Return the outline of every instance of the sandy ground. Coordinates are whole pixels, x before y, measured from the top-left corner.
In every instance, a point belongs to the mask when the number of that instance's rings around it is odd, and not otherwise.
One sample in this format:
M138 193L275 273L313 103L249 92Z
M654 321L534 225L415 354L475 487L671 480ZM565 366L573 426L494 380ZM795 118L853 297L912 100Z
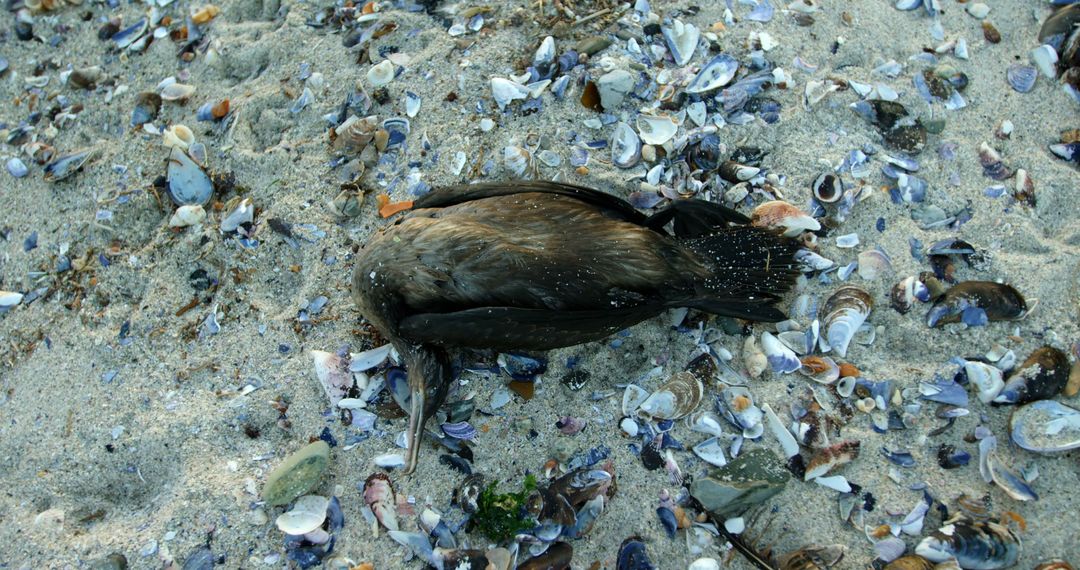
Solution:
M49 294L0 316L0 568L81 568L112 551L125 553L132 568L159 568L208 542L227 568L284 567L282 536L254 492L280 459L328 427L342 442L349 434L329 409L306 351L369 348L347 290L352 253L381 223L371 194L360 217L339 223L323 207L338 191L321 116L336 109L369 67L335 35L303 23L326 4L225 0L209 31L221 62L180 63L168 38L154 42L145 53L119 55L96 35L104 17L121 16L131 23L148 9L140 4L72 6L38 18L33 29L47 41L18 42L8 18L0 48L12 67L0 80L0 120L12 127L30 115L24 80L40 67L52 80L43 90L86 106L51 142L61 153L92 145L100 155L72 179L49 185L35 164L22 180L2 174L0 288L25 293L47 285ZM1064 349L1079 339L1080 244L1078 171L1046 152L1062 128L1077 127L1077 104L1044 76L1027 95L1009 89L1004 70L1033 48L1045 3L987 0L1002 43L984 42L978 22L953 0L942 0L945 35L969 41L971 59L942 58L969 75L966 109L936 113L948 122L919 158L932 202L952 212L967 205L974 217L959 229L920 230L905 205L893 205L883 191L861 204L834 234L858 232L862 242L856 250L837 250L831 236L821 240L821 254L846 265L864 248L880 245L893 257L893 273L863 284L878 302L869 320L879 331L872 347L856 346L847 358L872 379L891 379L904 389L951 369L950 357L983 354L998 342L1024 356L1046 342ZM432 185L466 182L470 168L493 156L499 164L489 178L502 180L501 148L531 133L547 135L563 166L539 168L539 178L560 177L623 196L635 189L634 174L597 158L581 176L569 165L565 134L596 114L580 106L577 84L563 102L546 93L538 114L493 113L487 79L520 72L541 39L553 29L533 6L499 3L467 53L456 48L444 22L421 13L385 10L398 29L370 44L371 54L391 45L412 60L372 111L381 117L403 115L403 92L410 89L424 100L408 142L424 181ZM638 379L661 359L666 373L680 370L690 358L694 341L659 318L630 329L618 347L604 342L555 351L534 400L512 400L501 417L476 417L487 429L476 442L474 470L506 482L540 469L560 435L553 423L564 414L585 418L590 426L569 441L577 450L609 445L620 490L587 537L573 542L575 567L612 566L620 541L639 533L660 568L685 568L691 560L683 531L669 540L654 514L659 491L673 487L664 471L646 471L618 431L619 399L589 401L588 393ZM741 21L720 35L722 48L745 62L748 33L765 29L780 43L767 57L794 76L793 87L766 93L784 106L778 123L725 127L722 140L766 147L765 168L787 176L784 191L792 203L806 204L810 180L853 148L880 143L880 136L846 107L857 95L845 90L808 109L802 103L803 84L829 75L891 85L923 117L930 113L911 87L912 55L935 45L924 13L896 11L890 2L823 0L811 27L799 27L783 9L767 24ZM997 511L1013 510L1027 520L1021 569L1058 556L1078 561L1077 454L1036 455L1005 444L1007 411L972 402L972 413L940 437L925 434L938 424L926 405L915 428L878 436L861 414L843 429L843 437L863 440L863 455L841 473L878 498L869 525L914 507L921 494L907 487L920 481L949 505L961 492L990 493ZM188 105L165 104L156 124L186 123L209 149L211 168L231 172L257 207L258 248L242 249L211 225L174 233L167 227L169 214L148 191L168 156L158 137L127 128L135 94L178 72L199 89ZM928 268L907 253L910 235L926 243L956 235L987 251L991 262L980 270L959 265L960 278L1006 280L1040 305L1026 320L974 329L926 329L922 307L902 316L887 307L887 290L900 278ZM876 555L861 530L839 521L835 492L795 480L766 509L753 530L778 553L815 543L842 543L850 549L840 568L865 568ZM339 492L347 522L337 541L339 552L381 568L398 567L405 552L384 535L375 538L362 520L359 487L405 423L379 421L378 434L350 451L337 448L318 492ZM981 481L976 463L954 470L940 470L933 454L943 441L976 453L976 446L961 440L982 421L1002 440L1004 456L1017 467L1037 465L1039 501L1020 503ZM993 140L1009 164L1026 168L1035 180L1038 204L1033 209L986 197L975 146ZM451 488L462 479L427 450L422 468L412 477L390 474L398 492L448 511ZM69 66L98 65L127 91L109 99L106 86L87 92L60 85L58 72ZM806 379L769 373L750 384L756 398L781 411ZM198 105L228 97L236 110L235 126L224 135L195 120ZM308 110L289 113L302 61L326 77ZM909 448L918 463L894 483L879 447ZM559 52L582 36L619 29L608 19L575 28L557 27ZM558 382L571 356L592 376L584 391L572 393ZM268 226L270 218L318 227L293 247ZM704 28L722 19L723 4L709 2L680 18ZM61 254L91 260L84 269L32 279L30 272L53 269ZM300 307L322 294L330 299L314 325L297 324ZM502 380L466 376L482 406ZM221 283L213 292L195 290L188 277L200 267ZM876 76L870 70L890 59L907 65L895 80ZM292 429L281 429L271 400L287 398ZM686 452L675 455L687 474L702 476L705 465ZM200 325L212 311L220 311L218 335L198 336ZM482 133L474 106L482 98L496 128ZM811 280L803 291L822 301L837 286ZM448 160L459 149L470 157L464 174L453 175ZM1005 118L1016 124L1010 140L995 141L993 130ZM537 438L511 428L511 418L531 417ZM423 132L441 157L438 163L417 153ZM693 2L655 2L654 13L687 10ZM955 161L938 159L936 148L946 140L957 144ZM106 231L90 224L99 208L113 212ZM820 67L813 76L791 67L796 55ZM161 9L175 17L195 7L184 0ZM704 437L680 426L675 435L691 445ZM738 356L743 339L729 336L722 343ZM38 247L25 252L24 240L36 231ZM702 554L723 559L719 541ZM259 389L241 397L235 392L249 383ZM19 151L9 145L0 151L5 160ZM106 201L114 191L125 195L123 203ZM391 198L409 198L399 183ZM604 53L618 58L624 41ZM777 447L770 437L749 445ZM924 534L941 521L931 513ZM884 185L875 163L872 185ZM603 8L581 5L579 16ZM611 136L608 126L590 138ZM176 316L194 298L198 305Z

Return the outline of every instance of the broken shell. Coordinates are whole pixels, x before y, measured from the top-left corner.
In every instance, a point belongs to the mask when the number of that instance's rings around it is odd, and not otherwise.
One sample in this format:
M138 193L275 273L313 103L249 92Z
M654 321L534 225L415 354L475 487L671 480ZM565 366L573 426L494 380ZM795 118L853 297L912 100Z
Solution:
M632 167L638 163L641 157L641 142L638 136L630 126L624 122L619 122L612 137L611 145L612 151L612 160L615 165L621 168L628 168Z
M692 373L684 371L675 374L647 398L639 407L640 413L658 419L679 419L694 411L700 403L703 395L704 388L701 381Z
M694 412L687 416L685 422L690 429L696 432L703 433L718 437L724 434L719 417L711 411L706 410L704 411Z
M1016 564L1022 548L1020 538L1008 527L989 521L972 521L962 519L956 522L944 526L921 541L915 549L916 554L936 563L945 562L954 558L962 568L992 570L1010 567Z
M160 96L163 101L184 102L194 94L196 90L196 86L173 82L165 86L161 91Z
M237 200L235 198L226 205L226 210L230 212L221 220L220 229L223 233L230 233L235 231L243 225L253 223L254 204L250 197Z
M979 441L979 471L985 481L994 483L1013 499L1020 501L1030 501L1039 499L1037 495L1025 479L1021 477L1010 468L1002 462L996 451L997 439L993 436L988 436Z
M44 180L48 182L56 182L68 178L77 172L96 154L96 150L92 149L85 149L59 157L44 166Z
M167 127L163 133L163 145L170 148L178 148L186 151L195 140L194 134L188 126L181 124L178 124Z
M739 62L733 57L725 53L721 53L710 60L689 83L685 89L685 93L696 94L711 91L727 85L734 77L739 67Z
M390 60L386 59L370 68L365 75L368 82L372 87L377 88L382 87L388 84L394 79L396 71L394 65Z
M161 105L162 100L161 96L153 92L143 92L136 95L135 105L133 109L130 123L132 127L137 127L147 123L151 122L157 118Z
M672 22L661 27L661 31L673 58L678 66L685 66L693 56L700 38L700 31L692 24L685 24L679 20L673 20Z
M756 227L761 227L771 229L783 228L785 237L794 237L805 231L816 231L821 228L820 223L812 217L793 205L783 201L773 200L758 205L751 214L751 224Z
M828 357L816 356L806 356L801 359L801 365L799 372L816 382L823 384L831 384L840 378L840 368L834 360Z
M315 495L307 495L298 498L291 509L277 517L276 522L277 527L284 533L290 535L304 535L321 527L326 518L329 501L326 497Z
M761 336L761 346L770 367L776 374L787 374L795 371L799 369L801 364L795 352L785 346L775 336L768 332L763 332Z
M914 276L910 276L897 283L892 289L890 295L890 306L898 312L904 314L910 311L916 299L924 300L929 298L929 293L925 284Z
M395 531L399 529L396 517L396 501L393 489L388 476L383 473L375 473L366 479L363 489L363 495L365 503L374 513L380 524L389 530Z
M350 188L345 188L329 203L329 209L334 216L345 219L354 217L360 214L365 195L363 191Z
M206 213L201 205L195 204L193 205L182 205L174 212L169 221L169 226L175 228L181 228L201 224L206 218Z
M967 281L958 284L947 290L928 312L927 319L928 326L935 327L942 324L958 322L965 311L981 309L989 320L1015 320L1023 318L1028 312L1028 306L1023 296L1014 288L1006 284L984 281Z
M647 144L656 145L662 145L672 139L675 135L678 129L678 124L673 117L665 115L655 115L639 114L637 118L636 123L641 140Z
M622 400L622 411L624 416L633 416L642 403L650 396L648 392L639 386L632 384L628 384L625 389Z
M718 170L721 177L726 180L733 183L743 182L752 179L760 173L761 169L757 167L741 164L732 160L723 161Z
M377 116L368 116L362 119L352 114L348 119L331 131L331 139L334 148L340 151L356 153L363 151L372 141L379 124Z
M532 156L529 150L521 147L511 145L504 148L503 155L505 167L517 177L523 177L532 163Z
M980 400L984 403L990 403L1001 391L1004 386L1003 375L1002 371L996 367L979 361L966 361L964 365L964 370L970 384L976 388Z
M786 554L780 558L779 570L826 570L838 564L845 555L847 547L839 544L824 546L811 545Z
M1038 400L1049 399L1060 393L1067 384L1070 371L1068 356L1062 351L1051 346L1043 346L1033 352L1010 376L999 395L992 402L996 404L1024 404Z
M751 439L756 439L764 433L763 416L763 411L755 405L751 393L747 388L740 386L725 386L721 391L718 401L721 411L726 419L741 430L744 437Z
M213 194L213 185L210 178L202 167L186 152L180 148L174 147L170 154L167 170L167 193L174 203L179 206L190 205L204 205L209 202Z
M861 443L855 439L841 442L819 450L807 463L804 481L810 481L818 477L825 476L836 468L848 464L858 457Z
M490 87L492 91L493 97L500 110L504 109L508 104L515 100L526 99L529 94L529 89L525 86L517 82L507 79L493 76L490 80Z
M0 290L0 309L6 310L19 304L22 300L24 296L23 294L16 292L4 291Z
M724 451L724 446L719 437L712 437L698 444L693 447L693 452L704 461L717 467L723 467L728 463Z
M1040 400L1020 407L1013 412L1009 420L1010 434L1012 441L1024 449L1043 453L1065 451L1080 448L1080 411L1053 400Z
M845 357L849 345L855 334L863 324L871 311L873 304L873 300L869 293L860 287L849 285L839 289L826 301L823 311L823 325L825 329L825 333L822 338L839 356Z

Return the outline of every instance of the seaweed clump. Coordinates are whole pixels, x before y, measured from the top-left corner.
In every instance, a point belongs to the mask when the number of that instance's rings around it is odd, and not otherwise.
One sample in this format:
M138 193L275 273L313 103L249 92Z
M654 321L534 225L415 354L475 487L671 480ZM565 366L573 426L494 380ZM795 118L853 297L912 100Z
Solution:
M471 520L473 527L492 540L501 541L507 540L521 532L531 530L536 527L536 522L524 509L528 497L537 487L535 475L530 474L525 477L521 492L500 494L496 492L497 481L490 483L481 494L477 503L477 510Z

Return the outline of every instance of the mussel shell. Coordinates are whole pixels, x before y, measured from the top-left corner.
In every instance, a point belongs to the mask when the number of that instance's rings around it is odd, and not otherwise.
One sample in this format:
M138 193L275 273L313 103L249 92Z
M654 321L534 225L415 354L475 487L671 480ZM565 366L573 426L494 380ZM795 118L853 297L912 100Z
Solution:
M718 136L714 134L708 134L696 143L691 145L687 157L691 167L694 169L709 172L718 169L722 159L723 146Z
M934 327L942 324L958 322L964 309L972 307L984 310L989 320L1013 320L1021 318L1026 315L1028 309L1025 298L1012 286L1000 283L984 281L966 281L958 284L949 289L933 306L927 316L927 325Z
M1034 452L1056 452L1080 448L1080 410L1065 405L1053 400L1040 400L1019 407L1011 415L1009 421L1010 436L1013 442L1020 447Z
M1046 43L1055 36L1063 35L1067 34L1075 28L1077 24L1080 24L1080 5L1073 3L1073 4L1059 8L1048 16L1044 21L1038 34L1038 38L1039 42Z
M454 500L459 507L466 513L475 513L478 509L478 501L480 496L485 488L486 484L484 476L478 473L466 477L458 487L454 491Z
M839 288L826 302L823 309L823 323L825 330L824 339L832 349L841 357L846 356L847 349L855 334L865 321L873 306L873 299L867 291L857 286L850 285Z
M179 147L173 147L168 161L167 174L168 185L167 192L172 201L178 206L191 205L204 205L209 202L213 194L213 184L209 176L202 167L189 154Z
M916 553L935 563L942 562L955 558L962 569L993 570L1011 567L1017 563L1022 547L1020 539L1010 528L991 522L977 522L961 520L944 526L927 537L916 547Z
M998 404L1022 404L1054 397L1063 390L1068 381L1070 370L1068 356L1062 351L1051 346L1044 346L1035 350L1008 378L1003 389L994 402Z
M616 564L616 570L651 570L655 568L648 556L644 543L640 537L635 535L624 540L619 549Z
M870 100L860 101L851 105L852 109L875 126L884 131L891 129L902 119L910 115L907 110L902 104L892 101L876 99Z
M536 557L521 562L516 568L518 570L539 570L555 568L570 568L573 551L572 547L569 543L560 541L553 544L542 554Z
M161 96L154 92L142 92L137 95L130 122L131 126L136 127L151 122L157 118L162 102Z
M44 180L48 182L56 182L68 178L80 170L88 160L92 158L97 152L93 149L86 149L58 157L44 166Z

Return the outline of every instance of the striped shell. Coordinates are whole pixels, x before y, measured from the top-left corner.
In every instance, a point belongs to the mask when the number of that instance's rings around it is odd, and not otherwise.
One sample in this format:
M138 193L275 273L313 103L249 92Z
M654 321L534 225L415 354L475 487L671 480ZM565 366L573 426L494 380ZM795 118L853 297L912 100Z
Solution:
M849 285L839 289L826 301L823 312L824 316L823 320L825 328L824 341L841 357L845 357L850 343L855 334L865 321L872 309L873 301L869 293L860 287Z

